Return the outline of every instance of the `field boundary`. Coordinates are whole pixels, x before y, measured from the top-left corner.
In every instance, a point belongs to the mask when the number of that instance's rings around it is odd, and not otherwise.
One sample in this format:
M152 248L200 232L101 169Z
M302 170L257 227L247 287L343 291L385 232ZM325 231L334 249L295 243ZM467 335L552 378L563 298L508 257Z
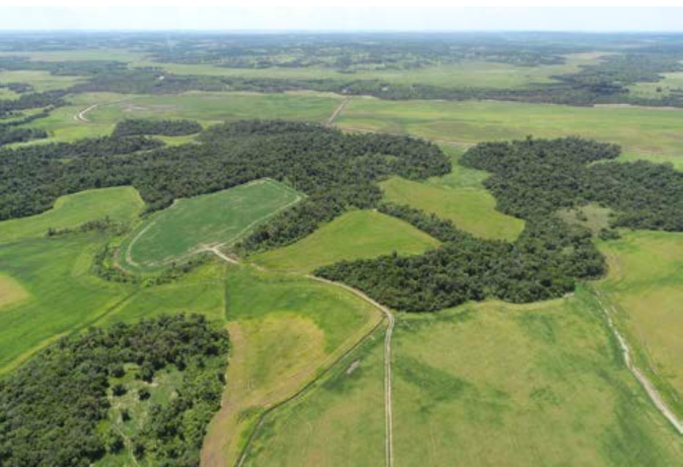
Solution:
M601 292L593 287L591 288L606 319L608 326L619 344L626 367L631 372L657 409L667 420L673 427L679 435L683 435L683 423L667 405L655 386L647 377L643 372L639 370L633 361L631 350L626 340L618 330L605 303L606 300ZM610 308L615 309L610 304Z
M232 245L244 238L249 231L259 224L275 216L285 210L301 202L307 196L288 186L269 177L264 177L242 184L212 193L207 193L199 196L210 195L235 188L244 187L261 184L274 184L284 192L295 194L295 199L272 212L253 221L227 241L222 243L218 242L210 244L199 244L179 255L175 256L169 256L161 260L148 262L141 264L132 259L132 248L136 241L150 228L156 223L156 219L152 221L136 235L128 244L126 248L125 259L126 263L136 268L145 267L163 267L174 261L182 262L199 253L210 251L214 248L221 248ZM167 212L177 206L179 200L191 198L181 198L174 201L173 205L162 211L158 211L158 213Z

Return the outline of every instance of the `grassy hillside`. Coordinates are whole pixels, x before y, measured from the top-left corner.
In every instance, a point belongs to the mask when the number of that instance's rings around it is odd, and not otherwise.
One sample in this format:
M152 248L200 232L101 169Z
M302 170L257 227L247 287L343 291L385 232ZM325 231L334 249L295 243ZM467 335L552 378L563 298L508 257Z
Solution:
M437 215L442 218L452 220L457 227L481 237L486 238L508 240L513 241L524 228L524 221L507 215L495 210L496 200L484 189L450 188L425 184L404 179L398 177L394 177L381 183L381 187L384 193L384 199L392 203L409 205Z
M213 421L205 442L202 459L208 465L231 465L235 463L242 448L264 410L294 394L324 368L328 366L375 326L379 319L378 312L370 305L343 289L305 278L257 271L252 268L230 266L227 276L226 307L232 346L228 377L229 384L224 395L223 408Z
M337 119L337 124L342 127L411 134L431 139L470 143L484 141L523 138L530 134L536 137L556 137L570 135L579 135L603 141L621 144L627 152L638 154L662 154L674 156L683 154L683 143L679 137L678 129L683 119L683 110L631 107L600 107L588 108L541 104L532 104L494 101L468 101L458 102L436 101L384 101L372 98L354 98Z
M597 285L617 311L617 323L633 344L639 367L647 372L666 397L670 407L683 417L683 363L680 357L683 353L683 341L680 336L683 331L683 316L680 305L683 299L683 235L676 233L646 232L630 232L617 241L602 242L599 247L607 257L609 264L609 276Z
M40 238L45 236L49 228L59 229L74 228L90 220L101 219L107 216L116 221L125 222L133 222L142 211L144 204L137 191L131 187L116 187L93 190L89 190L61 197L55 202L54 209L38 215L0 222L0 244L13 242L30 238Z
M395 252L403 255L418 254L438 245L438 241L405 222L375 211L353 211L344 214L305 238L291 245L253 256L254 262L269 269L305 272L309 272L321 266L344 260L371 258Z
M158 270L176 261L181 261L198 250L209 245L230 244L240 239L258 225L282 210L295 204L303 198L301 194L283 184L267 179L263 179L214 193L176 201L172 206L153 215L133 231L121 245L119 257L121 264L132 271L143 272Z

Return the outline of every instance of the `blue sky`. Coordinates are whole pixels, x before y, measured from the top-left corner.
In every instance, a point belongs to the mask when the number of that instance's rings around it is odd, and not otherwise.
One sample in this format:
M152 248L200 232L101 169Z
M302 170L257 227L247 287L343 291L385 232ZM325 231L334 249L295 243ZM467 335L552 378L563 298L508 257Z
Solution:
M126 30L165 30L176 29L199 30L395 30L428 31L517 30L582 31L683 31L683 8L590 8L586 7L570 8L451 8L435 7L413 8L389 7L351 8L290 8L261 6L252 8L227 8L205 7L186 8L122 7L87 8L19 7L0 7L0 30L55 29Z

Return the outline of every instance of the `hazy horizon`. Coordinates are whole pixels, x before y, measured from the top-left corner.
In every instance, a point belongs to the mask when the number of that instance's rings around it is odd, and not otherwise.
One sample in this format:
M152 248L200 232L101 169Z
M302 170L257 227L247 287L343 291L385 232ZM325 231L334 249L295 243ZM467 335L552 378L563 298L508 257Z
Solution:
M82 8L60 7L0 7L0 31L74 31L95 32L118 31L150 32L158 31L215 32L335 32L416 32L426 33L493 32L644 33L683 33L683 8L675 7L518 7L464 7L456 8L434 7L415 8L357 7L251 7L247 8L215 7L178 8L174 7L90 7Z

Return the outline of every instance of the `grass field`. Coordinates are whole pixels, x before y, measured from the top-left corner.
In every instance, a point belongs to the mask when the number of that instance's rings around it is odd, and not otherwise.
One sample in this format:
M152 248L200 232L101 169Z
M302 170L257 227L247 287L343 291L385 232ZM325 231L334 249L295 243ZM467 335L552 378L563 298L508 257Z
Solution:
M112 309L133 292L132 286L107 282L91 275L90 266L93 255L107 239L106 234L71 234L62 238L44 239L31 239L15 243L0 245L0 273L4 278L8 276L22 287L30 297L19 301L7 303L0 308L0 373L5 372L28 357L36 350L64 334L91 324Z
M417 83L449 88L476 87L495 88L522 88L534 83L554 82L551 76L577 72L582 65L596 64L603 55L599 52L568 54L564 65L546 65L529 67L483 61L465 60L455 64L447 64L410 69L357 69L351 73L343 73L330 68L318 67L297 68L287 67L255 68L229 68L211 65L163 63L146 60L131 61L131 66L160 66L166 71L181 75L208 75L229 77L287 79L323 79L337 81L362 80L380 80L393 84L413 84Z
M524 228L524 221L504 214L495 209L496 201L488 191L482 189L452 188L427 184L411 181L397 177L393 177L381 183L381 187L384 193L384 199L392 203L409 205L452 221L458 227L480 237L513 241Z
M670 407L683 417L683 362L680 357L683 353L683 313L680 305L683 300L683 235L676 233L648 232L628 232L619 240L600 243L600 249L608 258L609 276L597 285L617 311L617 324L633 345L637 363L642 370L646 371L665 397Z
M302 200L302 195L285 185L269 179L263 179L216 193L178 200L170 207L153 215L131 232L120 248L119 262L131 271L144 272L154 271L164 267L175 261L181 261L202 248L212 245L222 245L236 242L258 225L282 210Z
M467 305L435 314L399 315L394 335L393 360L394 466L498 466L525 467L533 465L616 467L675 466L683 453L683 443L655 408L624 365L618 348L588 291L580 290L575 297L528 305L513 305L495 302ZM384 461L381 388L382 376L381 345L349 357L359 364L347 364L295 403L271 413L245 465L282 467L301 465L382 465Z
M34 121L29 126L44 129L51 135L49 139L36 141L30 144L38 144L50 141L71 141L81 138L101 136L111 134L117 121L129 118L172 119L188 119L197 120L205 126L225 121L255 118L280 118L323 122L327 120L344 97L338 95L307 92L298 92L275 94L267 94L228 92L221 93L191 92L178 95L164 95L154 96L105 93L86 93L73 96L69 98L70 105L55 109L48 117ZM94 105L97 105L86 113L87 123L74 118L80 112Z
M0 72L0 82L5 83L23 83L30 84L36 92L41 92L62 89L66 89L79 82L83 79L82 77L53 75L46 71L36 70L6 70Z
M672 72L670 73L661 73L662 79L655 82L642 82L629 86L629 93L635 97L651 99L660 99L663 97L667 96L672 92L683 92L683 72Z
M523 138L530 134L536 137L554 137L577 135L622 145L626 152L639 155L648 154L683 157L683 142L679 131L683 118L683 110L631 107L603 107L585 108L544 104L532 104L494 101L468 101L458 102L436 101L386 101L366 97L353 99L335 122L342 128L371 130L414 135L436 140L472 143L483 141Z
M107 216L112 220L122 222L132 223L142 211L144 204L137 191L131 187L116 187L110 188L83 191L76 194L64 196L57 199L53 209L38 215L0 222L0 244L13 242L30 238L41 238L45 236L49 228L59 229L74 228L90 220L101 219Z
M344 260L371 258L395 252L402 255L419 254L438 245L438 241L401 220L373 211L352 211L344 214L300 241L288 246L258 254L252 258L254 262L269 269L302 272L309 272L321 266Z
M228 369L228 383L221 412L214 418L203 448L203 461L205 465L233 465L260 415L266 409L292 395L318 374L374 327L380 317L373 307L343 289L305 278L281 274L260 272L250 267L229 266L227 277L226 306L232 346L230 363Z

